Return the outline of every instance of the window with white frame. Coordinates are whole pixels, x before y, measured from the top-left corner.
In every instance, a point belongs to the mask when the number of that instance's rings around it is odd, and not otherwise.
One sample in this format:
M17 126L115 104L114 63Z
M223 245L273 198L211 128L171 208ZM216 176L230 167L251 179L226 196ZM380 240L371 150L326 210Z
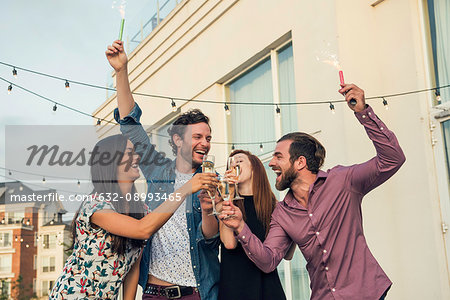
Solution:
M9 297L11 293L11 287L10 280L8 279L1 279L0 282L0 294L3 298L0 299L9 299Z
M448 0L427 0L430 25L430 31L433 56L433 61L436 86L442 86L450 84L450 56L447 54L450 53L450 16L448 12L450 11L450 4ZM436 91L440 93L441 99L440 101L436 101L436 104L450 101L450 88L446 88Z
M49 257L42 257L42 272L46 273L49 272L54 272L55 270L55 257L51 256L47 256Z
M0 273L11 273L12 271L12 254L7 254L3 255L0 255Z
M226 85L232 110L231 117L231 143L236 143L236 148L248 150L258 156L262 160L273 191L280 201L280 194L275 188L275 175L268 165L275 143L264 143L262 149L260 143L268 141L275 141L279 137L289 132L298 131L298 111L296 105L286 105L280 106L279 119L275 109L277 103L296 103L293 48L290 42L274 50L260 61ZM293 258L287 265L289 269L285 270L285 264L281 263L278 268L278 272L285 291L292 295L292 299L306 300L310 298L309 278L306 268L306 262L298 247ZM263 103L270 103L275 105L232 105L240 102ZM245 144L239 145L243 142L255 142L251 145ZM291 287L291 291L286 291L287 286Z
M446 161L448 178L450 178L450 120L448 120L441 123L442 124L442 128L444 145L444 153L446 157ZM450 186L449 184L449 188L450 190Z
M56 247L56 235L54 234L47 234L43 235L43 248L46 249L55 249Z
M42 296L48 296L50 292L53 287L54 281L43 280L41 286L41 290Z
M12 243L12 231L7 231L9 232L0 232L0 248L2 248L11 247Z
M23 212L16 211L14 212L8 212L8 223L11 224L18 223L22 223L25 217L25 213Z

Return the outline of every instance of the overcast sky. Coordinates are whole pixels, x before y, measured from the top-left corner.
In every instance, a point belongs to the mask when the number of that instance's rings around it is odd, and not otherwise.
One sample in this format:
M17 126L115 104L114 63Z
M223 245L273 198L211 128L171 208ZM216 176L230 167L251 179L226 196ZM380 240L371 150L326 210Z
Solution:
M0 0L1 5L0 30L2 37L0 52L0 62L6 63L72 80L105 86L112 70L107 61L104 54L107 45L118 38L121 17L117 9L112 8L114 0L80 0L76 1L44 0L35 1L25 0ZM85 125L93 124L92 118L81 115L60 107L54 112L52 111L53 103L47 102L14 86L11 95L6 92L9 84L0 80L0 167L7 166L5 159L5 150L8 145L5 139L5 128L9 125ZM64 82L32 74L18 70L17 80L12 75L12 68L0 64L0 77L56 101L73 107L91 114L106 98L106 91L72 84L69 92L65 91ZM124 41L128 33L134 32L131 28L133 24L139 24L142 18L151 16L155 9L156 0L128 0L126 6ZM5 179L1 175L9 176L9 172L0 169L0 182ZM25 177L13 172L12 177L21 179ZM46 188L51 187L51 183L47 180ZM37 185L30 188L38 189Z

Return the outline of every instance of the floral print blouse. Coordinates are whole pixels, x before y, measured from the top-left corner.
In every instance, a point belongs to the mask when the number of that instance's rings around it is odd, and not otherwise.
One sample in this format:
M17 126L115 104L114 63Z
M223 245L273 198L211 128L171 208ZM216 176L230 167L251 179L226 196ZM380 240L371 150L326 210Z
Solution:
M49 299L116 299L126 275L141 254L142 248L133 248L128 244L124 255L119 255L111 251L112 243L111 234L102 228L94 228L90 222L91 215L96 211L105 209L114 210L114 208L110 202L103 200L99 200L91 197L91 199L83 203L76 221L76 232L77 234L73 252L68 258L61 274L57 280L49 296ZM145 206L147 213L149 211L147 206Z

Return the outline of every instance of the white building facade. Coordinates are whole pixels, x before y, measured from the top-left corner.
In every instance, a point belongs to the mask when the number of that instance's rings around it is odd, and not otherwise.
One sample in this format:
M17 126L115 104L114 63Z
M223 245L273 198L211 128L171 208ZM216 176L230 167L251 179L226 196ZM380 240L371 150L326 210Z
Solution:
M323 143L328 152L324 169L340 164L348 165L368 160L376 154L362 127L344 103L334 103L334 115L330 110L329 101L343 99L338 93L339 81L337 70L326 62L337 57L348 82L355 83L365 90L367 97L384 96L390 107L386 110L381 97L367 100L379 116L397 136L408 160L392 179L366 196L363 202L363 213L366 239L373 254L394 283L389 295L390 299L450 299L450 279L449 275L450 239L446 227L450 224L449 159L450 139L449 88L439 89L441 100L437 101L434 91L407 94L402 96L388 96L396 93L419 90L449 84L448 41L448 13L442 0L329 1L267 0L185 0L176 4L153 31L128 53L130 81L133 92L168 96L169 99L136 95L135 99L143 109L142 122L159 148L170 155L166 136L168 126L181 113L191 108L199 108L211 118L213 141L211 152L221 173L232 147L249 150L258 155L267 167L276 140L287 132L300 131L311 133ZM280 264L279 270L288 299L309 299L309 280L301 253L297 250L294 260ZM94 112L96 117L113 120L112 113L117 104L114 94ZM199 99L226 102L232 114L225 114L224 104L200 103ZM99 126L99 135L108 135L111 128ZM173 113L170 98L174 99L178 109ZM273 184L273 171L268 170L269 178Z

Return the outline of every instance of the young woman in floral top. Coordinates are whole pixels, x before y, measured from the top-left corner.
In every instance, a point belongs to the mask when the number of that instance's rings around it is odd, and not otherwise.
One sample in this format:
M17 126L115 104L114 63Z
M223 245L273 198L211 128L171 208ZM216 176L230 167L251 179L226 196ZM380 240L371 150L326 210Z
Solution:
M139 275L139 263L144 241L159 229L172 215L188 195L217 184L217 180L214 174L199 174L167 198L179 201L166 201L153 211L149 212L147 206L141 201L135 201L135 190L134 181L140 176L138 167L140 158L134 151L133 144L122 135L113 135L98 142L92 153L98 153L96 157L92 156L89 162L91 166L91 174L94 187L92 194L83 202L72 223L73 242L72 246L73 252L68 258L61 274L55 284L48 299L116 299L122 283L124 284L123 294L125 299L135 299L136 288Z

